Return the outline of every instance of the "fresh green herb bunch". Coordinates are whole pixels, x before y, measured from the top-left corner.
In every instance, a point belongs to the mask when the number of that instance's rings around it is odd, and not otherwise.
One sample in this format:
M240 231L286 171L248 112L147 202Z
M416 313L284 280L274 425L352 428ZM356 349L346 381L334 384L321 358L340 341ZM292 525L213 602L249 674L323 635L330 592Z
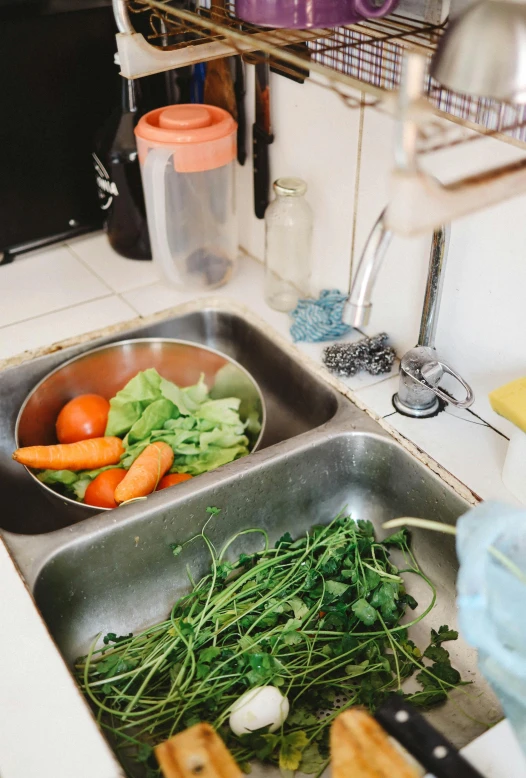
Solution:
M407 629L427 615L436 601L435 587L419 569L409 547L409 537L405 529L378 543L371 523L340 515L327 526L315 526L307 535L295 541L287 532L272 548L264 531L255 529L238 533L218 552L204 531L196 537L207 545L211 556L211 572L193 585L191 592L176 602L168 620L133 636L105 635L104 646L78 661L76 671L81 687L97 710L100 724L108 730L130 774L135 774L132 763L142 762L148 775L158 775L151 746L200 721L212 722L242 766L257 758L276 764L284 770L321 771L327 762L329 725L341 710L360 703L373 711L392 691L400 693L402 681L415 673L422 689L407 696L414 704L430 705L441 701L462 681L441 644L458 636L445 626L431 633L431 645L422 653L408 637ZM273 734L259 732L237 738L227 726L231 705L247 690L269 684L279 687L290 703L291 711L281 730ZM431 602L421 615L402 627L401 618L418 604L406 591L400 572L415 574L429 585ZM251 555L243 554L233 563L227 560L228 550L240 536L252 533L264 536L264 549ZM389 558L392 546L402 550L408 569L399 571ZM172 551L177 556L183 548L175 544Z

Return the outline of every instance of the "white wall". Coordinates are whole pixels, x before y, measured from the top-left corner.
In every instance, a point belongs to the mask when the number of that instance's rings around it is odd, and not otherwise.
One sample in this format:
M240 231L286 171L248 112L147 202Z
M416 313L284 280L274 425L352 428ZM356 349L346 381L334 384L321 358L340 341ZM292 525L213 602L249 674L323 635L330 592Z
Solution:
M315 212L314 242L313 249L316 258L313 282L315 288L337 287L348 288L351 258L356 179L358 164L358 143L360 112L347 109L342 101L331 92L310 82L300 85L288 79L271 74L271 104L273 128L276 140L270 148L271 172L272 180L282 176L298 176L307 181L309 186L308 199ZM238 206L240 217L240 244L252 255L260 259L264 257L264 224L254 217L252 187L252 164L250 156L243 168L238 168ZM247 148L251 149L251 132L254 110L254 70L251 65L247 70L247 120L250 136L247 140Z
M392 162L393 120L373 110L351 110L329 91L309 83L298 85L285 78L272 76L272 110L276 140L271 148L272 176L297 175L309 182L309 199L315 211L314 274L317 287L347 289L366 239L388 197L388 177ZM526 373L526 195L453 223L447 269L436 343L442 357L451 363L474 388L477 396L474 410L504 433L510 430L509 424L491 411L487 398L488 391ZM376 287L370 334L386 329L400 354L415 344L417 338L427 269L429 238L407 240L396 237L390 247ZM443 181L516 159L525 152L494 139L482 139L425 157L427 169ZM239 173L241 243L254 257L264 258L263 224L253 217L252 170L250 160ZM251 67L247 71L249 87L254 87ZM248 105L253 106L253 88L248 96Z

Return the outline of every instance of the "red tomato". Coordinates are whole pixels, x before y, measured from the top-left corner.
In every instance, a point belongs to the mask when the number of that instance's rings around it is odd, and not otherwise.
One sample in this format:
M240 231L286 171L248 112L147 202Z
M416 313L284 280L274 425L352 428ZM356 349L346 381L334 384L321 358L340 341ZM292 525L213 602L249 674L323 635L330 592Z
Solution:
M65 405L59 413L56 424L57 439L61 443L73 443L85 440L104 436L110 407L108 400L99 395L87 394L76 397Z
M116 488L124 478L127 472L126 470L114 468L100 473L87 487L84 499L84 503L95 507L106 508L118 508L114 495Z
M169 474L163 477L160 481L158 485L156 490L161 490L178 484L188 480L192 478L192 476L188 474L180 474L176 473L174 474Z

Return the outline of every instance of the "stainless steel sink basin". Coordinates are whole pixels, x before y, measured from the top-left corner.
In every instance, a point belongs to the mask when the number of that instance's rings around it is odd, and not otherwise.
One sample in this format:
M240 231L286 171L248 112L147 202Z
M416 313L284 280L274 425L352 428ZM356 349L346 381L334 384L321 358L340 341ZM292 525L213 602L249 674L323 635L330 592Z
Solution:
M389 518L411 515L451 524L469 507L451 488L411 455L366 414L324 384L258 330L237 316L212 309L125 333L126 337L160 336L179 337L213 346L235 358L255 376L265 395L269 418L264 448L250 456L170 490L152 495L145 503L135 503L72 525L69 513L35 495L23 469L11 463L12 431L19 406L31 386L61 361L95 344L49 356L0 375L0 399L4 413L1 423L0 482L5 503L1 519L4 535L56 643L68 664L87 651L97 633L114 632L127 635L166 617L174 600L188 590L186 566L190 565L194 579L205 572L209 560L203 546L192 544L175 560L168 544L181 543L197 533L209 517L205 509L213 504L222 511L208 528L213 541L219 544L238 530L264 526L273 540L286 531L298 537L316 523L328 522L344 508L355 518L370 519L382 538L381 524ZM497 701L476 670L476 654L461 640L447 645L454 664L472 685L456 690L451 701L429 713L430 720L459 747L468 742L501 717ZM438 589L437 605L425 621L414 628L410 637L423 648L429 642L430 629L445 624L456 627L455 584L458 567L453 540L448 536L415 530L412 545L419 564ZM407 578L408 589L424 608L430 594L419 578ZM258 541L248 534L231 552L256 551Z
M381 522L399 515L415 515L452 524L466 508L465 503L441 481L388 436L373 421L349 404L344 431L312 432L272 454L270 449L246 459L241 470L229 467L203 477L197 490L182 488L168 505L155 496L143 508L131 505L107 516L94 518L42 538L14 538L14 552L59 649L69 663L86 651L96 635L110 631L123 635L165 618L174 600L188 590L186 566L190 565L194 579L205 573L209 560L203 544L192 544L175 560L168 544L183 542L198 532L209 517L205 509L212 504L222 511L209 527L210 538L219 546L236 531L253 526L264 527L273 540L287 530L297 537L316 523L328 522L344 507L356 518L371 519L382 537ZM499 716L498 705L485 683L477 674L475 653L460 640L447 646L464 679L474 682L472 686L455 692L453 700L428 714L433 723L459 746L464 745L485 728L478 722L494 722ZM413 548L420 565L439 590L437 605L424 622L414 628L411 636L420 647L428 645L430 629L445 624L456 626L455 585L457 566L454 544L450 537L414 531ZM423 607L429 600L429 592L421 580L407 576L410 591ZM258 542L249 534L233 551L255 551Z
M179 317L175 317L150 326L145 326L107 338L45 356L0 373L0 489L4 506L0 514L0 529L22 534L37 534L46 533L72 524L84 517L76 509L53 498L47 498L44 492L20 465L12 461L11 455L15 448L15 423L18 412L29 391L51 371L67 360L96 346L129 338L160 337L179 338L212 347L234 358L252 374L261 387L267 407L268 421L261 449L281 442L324 424L336 414L339 400L336 394L277 346L258 329L240 317L220 310L209 309Z

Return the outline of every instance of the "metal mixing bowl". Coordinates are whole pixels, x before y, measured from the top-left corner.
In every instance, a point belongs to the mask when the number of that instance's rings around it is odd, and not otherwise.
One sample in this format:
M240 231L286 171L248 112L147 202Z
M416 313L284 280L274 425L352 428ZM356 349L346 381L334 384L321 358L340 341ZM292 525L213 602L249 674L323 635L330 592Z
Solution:
M64 405L78 395L92 393L111 399L132 378L140 371L153 367L166 379L182 387L190 386L197 383L202 373L213 399L235 396L241 398L240 417L244 422L254 410L261 425L260 433L251 436L247 431L250 451L256 450L262 440L266 419L265 402L259 386L250 374L233 359L213 349L176 339L146 338L127 340L96 348L70 360L49 374L33 389L24 402L17 417L15 436L17 447L52 444L57 442L55 427L57 416ZM31 470L26 468L27 472L41 488L54 497L77 507L81 507L92 514L105 510L82 504L57 492L39 481Z

